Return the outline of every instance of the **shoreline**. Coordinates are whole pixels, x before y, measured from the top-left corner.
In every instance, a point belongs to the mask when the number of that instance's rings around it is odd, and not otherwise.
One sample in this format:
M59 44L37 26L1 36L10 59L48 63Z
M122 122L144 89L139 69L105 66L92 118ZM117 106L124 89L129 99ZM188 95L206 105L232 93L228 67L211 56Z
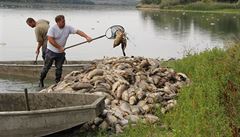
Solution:
M117 4L99 4L83 3L45 3L39 2L35 3L31 2L27 3L11 2L1 2L0 0L0 8L39 8L40 9L45 8L43 9L48 8L72 8L87 7L87 8L95 6L113 7L114 7L118 8L119 6L134 7L135 7L135 5L131 5Z
M206 13L219 13L234 14L240 14L240 9L226 9L210 10L190 10L175 8L168 8L162 9L161 10L160 5L156 5L152 4L148 5L144 4L145 5L137 5L136 8L137 10L148 11L161 11L166 12L164 11L175 12L191 12Z
M140 4L136 5L136 8L139 9L157 9L155 10L160 9L160 5L150 4Z

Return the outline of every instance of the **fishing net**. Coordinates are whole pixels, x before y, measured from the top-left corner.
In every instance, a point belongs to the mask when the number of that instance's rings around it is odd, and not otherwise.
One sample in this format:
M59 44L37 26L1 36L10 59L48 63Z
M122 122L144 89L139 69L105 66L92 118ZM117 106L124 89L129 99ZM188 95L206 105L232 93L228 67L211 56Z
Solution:
M109 39L114 39L116 36L117 31L121 31L122 33L126 33L125 32L124 28L120 25L114 25L110 27L106 30L105 34L98 37L92 39L93 42L94 40L99 39L105 37ZM89 42L87 41L83 41L85 42L78 43L76 44L65 48L65 50L82 44Z
M123 34L125 31L125 29L120 25L115 25L110 27L109 27L106 32L105 35L108 39L114 39L116 36L117 31L121 31Z

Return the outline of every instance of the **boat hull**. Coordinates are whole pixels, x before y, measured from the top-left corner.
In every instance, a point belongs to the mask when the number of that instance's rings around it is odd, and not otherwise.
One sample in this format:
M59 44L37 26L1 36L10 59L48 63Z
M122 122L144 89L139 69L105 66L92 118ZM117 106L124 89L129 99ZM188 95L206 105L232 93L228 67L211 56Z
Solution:
M104 108L104 97L94 95L82 94L53 93L29 93L29 101L30 111L24 110L26 105L24 94L20 93L4 93L0 95L0 101L2 105L0 107L0 136L17 137L27 137L44 136L76 126L92 120L100 114L101 114ZM5 104L10 101L8 100L13 98L17 102Z
M43 66L43 62L41 61L39 61L37 65L33 64L33 61L0 61L0 75L7 76L15 76L29 78L39 78L40 74L41 71ZM73 71L80 71L90 66L95 62L92 61L69 61L63 65L63 76ZM47 79L51 79L55 78L55 69L54 64L49 71L47 75Z

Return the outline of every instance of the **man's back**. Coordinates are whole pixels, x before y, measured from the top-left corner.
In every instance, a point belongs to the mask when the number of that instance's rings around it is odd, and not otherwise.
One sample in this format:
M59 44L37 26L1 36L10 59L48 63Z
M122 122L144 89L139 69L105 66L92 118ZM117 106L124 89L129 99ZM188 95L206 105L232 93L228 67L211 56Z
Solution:
M41 19L42 20L38 20L36 23L36 26L35 31L36 37L38 42L42 41L46 41L44 40L47 39L47 35L46 37L49 27L49 21Z

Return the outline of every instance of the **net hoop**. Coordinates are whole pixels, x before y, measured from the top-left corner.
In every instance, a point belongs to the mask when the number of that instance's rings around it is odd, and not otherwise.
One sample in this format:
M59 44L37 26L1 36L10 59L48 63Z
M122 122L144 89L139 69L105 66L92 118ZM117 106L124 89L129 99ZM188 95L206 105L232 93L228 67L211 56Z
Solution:
M119 31L123 31L121 32L125 33L125 29L120 25L114 25L110 27L106 30L105 35L108 39L114 39L116 36L116 32Z

